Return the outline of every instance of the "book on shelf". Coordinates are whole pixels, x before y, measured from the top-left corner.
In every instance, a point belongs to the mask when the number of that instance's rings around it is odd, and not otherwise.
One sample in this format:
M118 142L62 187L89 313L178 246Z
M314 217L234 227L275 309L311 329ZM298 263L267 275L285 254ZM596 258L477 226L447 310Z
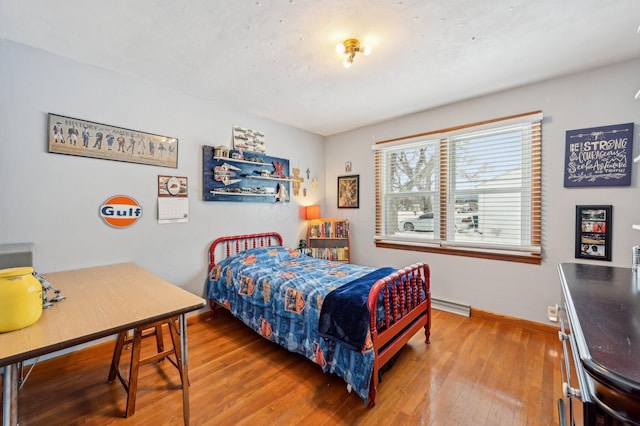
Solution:
M348 238L348 223L345 219L345 221L323 221L309 225L309 234L311 238Z
M323 225L323 237L326 238L332 238L333 236L332 222L325 222Z
M346 221L341 221L343 222L336 222L335 225L335 237L338 238L347 238L348 232L348 226Z
M311 248L311 256L316 258L334 261L338 261L349 262L349 247L337 247L335 248Z
M320 238L321 236L321 228L319 224L313 224L315 225L310 225L310 237L313 238Z

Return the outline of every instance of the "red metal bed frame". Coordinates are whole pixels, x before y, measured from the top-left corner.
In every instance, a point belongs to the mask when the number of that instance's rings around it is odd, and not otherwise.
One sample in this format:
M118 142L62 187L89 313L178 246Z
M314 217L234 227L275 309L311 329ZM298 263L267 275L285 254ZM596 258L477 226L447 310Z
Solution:
M369 408L374 406L380 376L379 372L384 365L391 360L422 327L425 333L425 343L430 344L431 311L430 276L429 266L425 263L415 263L378 280L372 287L368 297L371 337L375 356L369 396ZM216 265L216 254L223 259L247 249L277 245L282 246L283 240L280 234L274 232L220 237L209 246L209 272ZM385 316L385 322L377 325L375 316L380 292L383 296L382 300ZM215 316L215 303L210 298L209 303L213 316Z

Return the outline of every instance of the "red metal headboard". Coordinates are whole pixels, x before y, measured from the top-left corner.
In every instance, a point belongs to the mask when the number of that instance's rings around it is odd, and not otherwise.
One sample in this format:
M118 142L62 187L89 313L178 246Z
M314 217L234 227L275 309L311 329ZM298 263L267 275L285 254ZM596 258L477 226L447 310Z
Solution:
M253 248L272 246L283 246L283 238L279 233L273 232L263 233L221 237L213 241L209 248L209 271L216 263L215 258L216 252L220 253L222 259L236 254L241 251Z

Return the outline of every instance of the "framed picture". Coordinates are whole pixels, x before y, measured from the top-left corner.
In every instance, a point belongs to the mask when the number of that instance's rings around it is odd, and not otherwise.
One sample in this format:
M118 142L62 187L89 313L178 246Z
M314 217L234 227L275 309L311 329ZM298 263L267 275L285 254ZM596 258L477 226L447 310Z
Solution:
M158 175L158 197L188 197L188 177L182 177L172 176Z
M631 182L634 123L622 124L566 131L565 160L564 187L619 186L630 186Z
M265 135L261 132L238 126L233 126L233 144L235 149L237 150L254 152L262 154L266 154L266 146Z
M177 168L178 154L178 139L103 124L54 114L48 114L48 146L49 152L95 158L135 163L166 167Z
M576 206L576 218L575 257L596 260L611 261L612 209L611 205L597 205L593 206Z
M338 176L338 189L337 193L338 195L337 208L359 208L359 175L353 175L349 176Z

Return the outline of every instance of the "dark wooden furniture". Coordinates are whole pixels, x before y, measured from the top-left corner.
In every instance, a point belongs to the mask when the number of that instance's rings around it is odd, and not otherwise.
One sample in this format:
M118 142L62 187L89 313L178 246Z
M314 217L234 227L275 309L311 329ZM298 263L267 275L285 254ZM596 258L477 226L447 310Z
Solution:
M638 272L628 268L572 263L564 263L559 266L563 297L563 308L566 315L562 315L560 336L565 352L565 361L563 391L566 399L559 400L559 407L561 424L608 425L640 425L640 280Z

